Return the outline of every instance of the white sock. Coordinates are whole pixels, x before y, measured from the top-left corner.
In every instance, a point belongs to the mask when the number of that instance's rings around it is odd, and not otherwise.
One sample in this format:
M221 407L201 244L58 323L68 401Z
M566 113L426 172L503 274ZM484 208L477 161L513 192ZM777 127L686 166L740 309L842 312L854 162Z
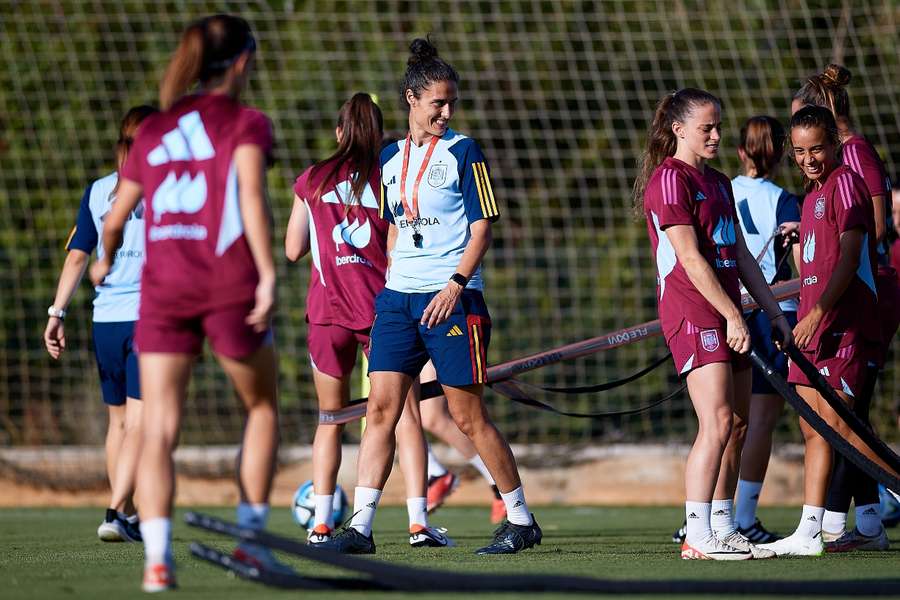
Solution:
M807 505L803 505L803 509L801 519L794 534L802 535L810 539L814 538L816 534L820 533L822 529L822 522L825 510L824 507L818 507Z
M521 485L508 493L501 493L501 496L507 509L507 518L510 523L518 525L530 525L534 522L526 502L523 489Z
M715 535L719 539L723 539L735 531L735 528L732 516L733 510L733 499L722 500L712 499L711 508L710 526Z
M428 469L427 475L429 479L433 477L441 477L447 473L447 469L437 458L432 451L430 445L427 447Z
M882 528L882 524L880 516L880 504L869 504L867 505L857 506L855 510L856 516L856 528L862 535L869 536L874 536L879 534Z
M140 529L144 544L146 565L157 564L165 562L171 562L171 519L167 518L154 518L140 523Z
M846 529L846 524L848 516L846 512L835 512L826 510L822 520L822 530L832 534L842 534Z
M244 528L258 530L265 529L269 514L269 504L265 503L253 504L242 502L237 506L237 526Z
M382 490L371 488L357 486L355 489L354 500L354 514L350 526L366 537L371 537L372 525L378 503L382 494Z
M711 503L705 502L701 502L685 501L686 521L686 540L695 543L699 543L713 536L710 524Z
M735 519L737 527L744 529L751 527L755 522L758 503L761 490L763 483L750 481L739 479L737 490L737 501L735 507Z
M494 486L495 482L489 471L480 456L481 455L476 454L473 458L469 459L469 464L476 468L489 485Z
M411 498L407 498L407 505L409 521L409 526L418 525L428 527L427 511L426 508L427 503L425 497L413 497Z
M315 509L314 522L313 527L323 524L329 528L334 530L333 505L334 494L314 494L314 503Z

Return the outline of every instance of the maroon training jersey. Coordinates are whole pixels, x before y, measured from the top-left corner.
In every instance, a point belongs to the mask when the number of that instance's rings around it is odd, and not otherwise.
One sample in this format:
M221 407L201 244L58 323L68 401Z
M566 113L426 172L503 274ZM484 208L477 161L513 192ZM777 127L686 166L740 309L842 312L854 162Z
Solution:
M842 144L842 162L863 178L870 197L881 196L884 206L886 231L890 231L893 225L891 215L891 184L882 160L870 142L860 135L853 135ZM888 245L886 240L877 250L883 263L887 264Z
M867 188L863 179L847 166L843 165L833 171L821 187L807 194L803 203L801 221L802 258L800 272L802 282L798 318L803 319L820 299L840 259L840 234L855 229L861 229L865 235L858 269L849 285L832 309L826 313L810 343L814 350L827 335L830 342L837 336L840 347L854 342L860 337L874 342L880 339L876 308L877 299L874 276L874 220Z
M240 209L234 151L241 144L258 145L268 157L272 151L273 137L270 121L263 113L243 106L228 96L217 94L201 94L184 97L167 111L148 117L142 125L120 175L142 185L146 208L146 257L141 288L141 311L192 314L247 301L254 297L258 274L244 232Z
M378 200L374 191L380 189L380 170L375 167L360 199L349 206L351 193L350 176L356 174L346 163L323 188L320 195L316 195L319 185L331 173L331 163L326 163L313 174L311 166L296 179L294 193L305 201L309 217L312 270L307 301L307 319L310 323L325 325L333 324L356 330L368 329L374 320L374 298L384 288L387 263L386 241L389 223L378 216Z
M658 272L657 293L660 320L666 339L676 332L685 318L695 327L708 328L718 327L724 319L693 285L683 267L676 257L673 247L664 232L667 227L675 225L691 225L697 235L699 251L713 269L724 289L735 304L740 308L740 285L737 271L735 230L737 218L730 180L723 174L706 165L703 172L673 157L669 157L655 170L648 183L644 198L644 210Z

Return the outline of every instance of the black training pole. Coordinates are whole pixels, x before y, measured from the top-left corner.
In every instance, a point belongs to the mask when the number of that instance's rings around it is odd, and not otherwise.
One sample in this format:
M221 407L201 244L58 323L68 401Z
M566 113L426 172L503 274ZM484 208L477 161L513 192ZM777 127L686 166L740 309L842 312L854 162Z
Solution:
M785 380L766 360L751 349L750 359L772 386L814 430L825 438L834 449L867 474L890 489L900 489L900 478L895 473L891 473L870 460L829 425Z
M617 330L592 338L505 362L489 367L487 371L487 381L489 385L510 379L520 374L563 361L579 358L633 343L662 334L659 319ZM325 424L343 424L365 416L366 397L351 401L349 406L337 411L319 411L319 422ZM799 296L800 279L793 279L771 286L772 293L777 301ZM439 396L443 394L441 387L435 380L421 384L420 400ZM747 311L758 307L758 303L748 294L744 294L741 299L742 309Z

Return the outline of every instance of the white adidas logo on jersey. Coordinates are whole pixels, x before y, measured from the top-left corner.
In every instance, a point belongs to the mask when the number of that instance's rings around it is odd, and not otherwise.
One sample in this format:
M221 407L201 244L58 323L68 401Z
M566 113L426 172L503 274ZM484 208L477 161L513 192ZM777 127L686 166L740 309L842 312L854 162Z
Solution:
M179 117L177 127L162 136L162 143L148 153L147 160L151 166L157 166L176 161L208 160L216 155L198 111L194 111ZM170 171L166 178L155 191L152 201L155 222L159 222L162 216L167 213L181 213L194 214L204 207L207 199L207 184L205 174L201 172L194 177L185 171L177 178L174 171Z

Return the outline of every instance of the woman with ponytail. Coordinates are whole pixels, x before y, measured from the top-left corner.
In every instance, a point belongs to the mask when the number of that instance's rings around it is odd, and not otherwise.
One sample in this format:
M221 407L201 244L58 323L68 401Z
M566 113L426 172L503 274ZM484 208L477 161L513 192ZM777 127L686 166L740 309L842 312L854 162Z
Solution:
M285 238L285 253L292 262L311 252L312 270L307 301L308 345L315 386L320 410L338 410L348 404L350 379L359 346L368 355L374 312L374 298L384 288L387 260L388 223L379 217L376 190L380 190L379 154L383 137L383 120L381 111L368 94L357 93L341 107L335 132L339 147L332 156L306 169L296 180L294 202ZM416 396L410 391L397 431L400 460L408 491L409 539L412 547L443 547L452 542L439 530L428 526L426 507L426 448ZM308 544L317 545L329 541L336 525L333 521L333 502L337 475L341 460L341 436L343 425L319 422L313 442L313 483L315 512L313 526L308 529Z
M238 99L252 71L256 44L248 23L235 15L214 15L188 26L159 86L162 112L147 118L122 169L117 200L107 218L102 239L105 256L90 269L95 286L103 283L117 257L124 223L142 195L146 196L146 256L141 289L140 315L135 334L141 375L145 426L138 475L141 527L145 548L144 591L155 592L176 587L171 544L171 516L174 487L173 452L177 443L180 420L193 364L201 352L205 337L247 410L237 478L241 497L236 520L244 528L263 529L269 513L268 501L278 440L276 388L277 375L271 323L275 294L275 271L271 248L270 214L265 195L265 168L270 159L273 142L271 124L263 113L243 106ZM265 548L243 543L235 550L234 559L275 569L279 565ZM196 82L200 88L186 94Z
M806 105L824 106L832 113L837 128L841 161L864 180L875 221L875 237L878 263L875 281L877 293L877 310L881 333L879 351L874 355L864 392L856 399L854 410L864 421L868 421L870 407L880 369L884 366L890 346L900 324L900 282L897 271L891 264L889 234L894 226L891 216L891 183L883 163L873 145L854 129L851 117L849 94L846 89L851 80L851 72L843 66L830 63L823 72L807 78L794 97L792 108L795 112ZM841 552L856 549L885 549L887 540L878 514L877 483L843 458L837 455L824 516L823 537L829 552ZM851 499L856 505L857 527L849 532L845 530Z
M772 557L774 553L758 549L734 529L732 511L740 453L746 426L751 386L750 365L746 355L750 348L750 334L741 312L740 291L741 281L763 308L786 344L792 343L791 330L754 258L745 246L728 177L705 164L719 154L721 101L706 91L688 87L660 99L648 135L648 142L634 190L635 208L645 216L658 271L658 307L663 332L679 374L686 378L689 394L699 420L699 430L686 464L686 536L680 553L683 559L739 560Z
M371 532L375 511L394 459L394 434L409 389L427 361L431 358L447 399L450 413L461 431L469 437L494 478L507 506L508 521L496 530L493 543L476 551L480 554L512 554L540 543L542 532L529 511L511 449L488 417L482 397L486 376L486 354L490 336L490 318L482 293L481 262L491 243L491 225L500 215L492 189L487 163L477 142L449 128L457 101L459 76L426 38L413 40L401 90L403 106L408 110L409 132L403 140L390 144L381 152L382 182L379 214L390 223L388 238L390 265L385 289L376 298L369 371L371 386L367 410L367 425L360 448L353 518L349 526L323 545L344 553L370 553L376 550Z
M138 316L141 271L144 260L144 206L140 203L128 216L124 227L123 244L117 251L121 258L103 286L96 287L93 303L93 345L99 373L102 398L108 409L109 419L105 443L107 472L111 490L111 498L104 518L97 530L98 537L105 542L140 542L141 538L133 498L137 463L140 450L142 404L136 352L133 347L134 326ZM107 215L116 201L119 184L119 172L127 157L140 124L157 110L145 105L131 108L122 120L116 151L117 171L93 182L84 193L75 226L67 244L67 255L53 304L49 307L44 339L47 350L57 360L66 348L64 326L66 310L84 274L91 253L96 249L100 260L105 255L98 243Z
M878 324L875 312L876 297L874 275L874 221L864 180L839 160L840 140L834 117L826 107L806 106L792 115L790 127L792 155L807 182L807 194L803 202L800 232L803 258L800 264L801 290L797 324L793 331L797 347L816 368L850 408L862 394L867 382L867 364L878 345ZM801 420L800 426L805 440L804 507L797 529L788 537L764 546L780 555L816 556L824 553L823 534L826 493L832 465L832 449L826 439ZM791 363L788 381L796 385L798 394L834 429L843 435L868 458L884 465L848 428L797 366ZM874 507L877 521L877 486L874 491Z
M731 181L743 237L751 254L755 257L767 282L771 283L791 279L791 267L783 260L790 244L785 244L785 233L795 231L799 225L800 216L799 199L773 182L784 154L786 134L782 124L771 116L756 116L749 119L741 129L738 153L744 172ZM755 544L769 543L780 539L764 527L755 514L772 447L772 436L784 403L762 374L754 369L752 377L752 389L746 438L741 454L735 513L735 523L739 532ZM752 348L783 376L787 376L787 357L772 342L772 327L766 314L757 311L748 322ZM796 324L797 299L788 299L778 303L791 328ZM792 248L795 265L800 263L799 244Z

